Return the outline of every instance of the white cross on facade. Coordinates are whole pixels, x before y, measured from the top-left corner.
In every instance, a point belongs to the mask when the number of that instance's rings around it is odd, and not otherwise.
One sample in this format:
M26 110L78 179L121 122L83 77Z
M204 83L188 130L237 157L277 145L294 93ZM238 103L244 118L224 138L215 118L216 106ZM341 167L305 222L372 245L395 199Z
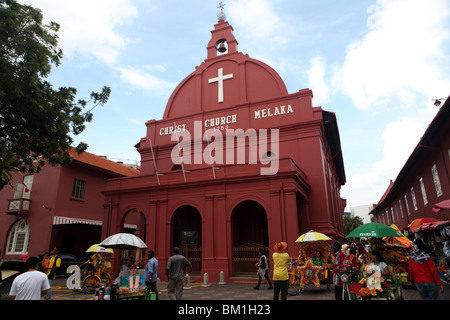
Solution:
M223 81L228 79L232 79L233 78L233 74L223 75L223 68L219 68L218 71L218 77L209 79L207 83L211 83L218 82L218 102L220 103L224 101L223 92Z

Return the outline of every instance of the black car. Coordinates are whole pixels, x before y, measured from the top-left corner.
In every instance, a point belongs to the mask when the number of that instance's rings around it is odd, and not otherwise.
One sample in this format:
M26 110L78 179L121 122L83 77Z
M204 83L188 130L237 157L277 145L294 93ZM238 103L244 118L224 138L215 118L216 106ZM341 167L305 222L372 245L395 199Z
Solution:
M11 287L12 283L16 277L27 270L26 264L24 261L14 260L6 260L2 262L1 268L2 272L2 278L3 282L0 286L0 300L10 300L9 292Z

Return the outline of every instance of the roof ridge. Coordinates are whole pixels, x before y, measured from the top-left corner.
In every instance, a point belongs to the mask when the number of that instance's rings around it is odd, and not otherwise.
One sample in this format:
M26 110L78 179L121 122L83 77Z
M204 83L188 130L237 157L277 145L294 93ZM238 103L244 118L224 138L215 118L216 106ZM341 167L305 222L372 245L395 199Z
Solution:
M72 158L73 159L80 162L100 168L106 170L125 176L129 177L130 176L135 176L140 174L140 171L124 165L107 159L107 158L96 155L89 152L85 151L80 154L78 154L75 148L70 148L69 152Z

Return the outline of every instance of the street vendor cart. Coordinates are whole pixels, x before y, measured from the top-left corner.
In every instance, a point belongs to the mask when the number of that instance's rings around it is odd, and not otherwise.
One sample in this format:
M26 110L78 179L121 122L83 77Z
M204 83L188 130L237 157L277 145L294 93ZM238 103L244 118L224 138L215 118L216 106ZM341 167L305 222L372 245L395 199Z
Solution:
M402 278L407 270L407 245L407 239L398 229L395 225L389 226L377 223L368 223L358 227L348 234L346 238L356 238L367 237L370 245L371 249L379 252L387 263L390 273L389 279L385 279L380 272L380 267L368 264L363 266L361 270L361 277L358 282L344 281L344 291L343 295L349 299L364 299L403 300ZM401 251L402 247L406 245L405 252Z
M325 235L311 230L298 238L295 242L299 242L299 255L297 261L291 262L289 265L289 276L288 295L298 295L307 285L313 283L316 287L320 287L320 284L325 284L328 290L330 290L332 281L332 276L330 270L330 266L333 262L334 258L332 254L331 246L327 241L332 239Z
M135 269L129 269L121 272L120 276L120 280L115 291L115 298L119 300L150 300L151 294L145 284L145 270L137 268ZM132 234L124 233L118 233L107 238L98 245L102 247L125 250L137 250L140 256L140 250L147 248L147 245L138 237Z

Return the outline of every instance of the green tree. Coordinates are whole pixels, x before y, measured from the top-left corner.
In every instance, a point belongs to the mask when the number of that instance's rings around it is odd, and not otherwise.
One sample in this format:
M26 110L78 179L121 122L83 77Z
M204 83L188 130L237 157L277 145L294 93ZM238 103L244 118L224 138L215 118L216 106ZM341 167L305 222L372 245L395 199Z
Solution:
M63 56L62 50L58 46L58 37L59 25L54 22L43 24L43 16L40 9L18 3L14 0L0 0L0 178L0 188L11 179L9 172L16 171L32 173L39 172L42 166L47 162L53 165L64 165L72 162L68 152L72 146L73 140L72 135L79 135L85 128L85 123L92 120L92 111L96 106L105 104L109 98L111 90L105 86L100 93L92 92L89 101L81 100L76 101L76 88L62 87L57 90L46 80L53 66L58 67ZM78 153L85 151L88 146L85 142L75 147ZM88 111L83 110L90 107Z
M344 231L346 235L347 235L357 227L364 224L362 218L361 218L358 216L356 216L344 215L343 219Z

